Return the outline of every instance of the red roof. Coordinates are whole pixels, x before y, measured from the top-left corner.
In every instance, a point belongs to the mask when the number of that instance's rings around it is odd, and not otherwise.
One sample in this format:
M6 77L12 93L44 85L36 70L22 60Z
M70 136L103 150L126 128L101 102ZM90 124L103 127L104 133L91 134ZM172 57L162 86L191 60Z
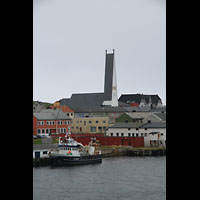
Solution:
M64 112L69 112L70 113L75 112L73 110L68 107L69 106L63 105L65 106L56 106L55 107L60 109ZM51 106L52 110L54 107L54 106Z

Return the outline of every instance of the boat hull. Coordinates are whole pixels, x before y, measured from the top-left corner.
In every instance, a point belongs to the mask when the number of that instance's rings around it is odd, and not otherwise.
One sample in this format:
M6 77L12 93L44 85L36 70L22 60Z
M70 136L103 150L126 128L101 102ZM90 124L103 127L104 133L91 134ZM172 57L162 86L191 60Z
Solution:
M51 159L51 166L56 167L68 166L79 165L94 164L103 162L102 161L102 156L100 155L88 155L90 156L74 157L58 156L52 156Z

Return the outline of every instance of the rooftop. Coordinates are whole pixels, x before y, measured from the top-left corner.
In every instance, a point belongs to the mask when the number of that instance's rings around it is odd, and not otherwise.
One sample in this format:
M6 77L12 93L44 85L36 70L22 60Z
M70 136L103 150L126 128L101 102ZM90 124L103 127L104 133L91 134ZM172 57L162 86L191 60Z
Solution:
M58 109L44 109L39 113L33 113L34 116L39 120L57 120L55 119L64 120L70 120L72 119L68 117L65 113Z
M152 123L147 123L140 127L141 128L166 128L166 122L150 122Z
M119 122L115 124L114 125L109 127L110 128L138 128L145 124L146 123L138 122Z

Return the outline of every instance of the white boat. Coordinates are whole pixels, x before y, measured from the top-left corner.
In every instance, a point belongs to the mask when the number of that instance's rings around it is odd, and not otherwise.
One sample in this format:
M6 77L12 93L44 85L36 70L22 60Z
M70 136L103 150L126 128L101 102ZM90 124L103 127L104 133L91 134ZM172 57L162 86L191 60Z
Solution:
M58 147L56 151L51 151L49 154L49 155L51 159L51 165L54 166L65 166L76 165L89 164L100 163L102 162L102 158L101 151L97 151L96 152L95 147L91 141L87 147L84 146L80 143L76 141L72 138L71 139L70 134L69 134L64 137L59 137L59 142Z

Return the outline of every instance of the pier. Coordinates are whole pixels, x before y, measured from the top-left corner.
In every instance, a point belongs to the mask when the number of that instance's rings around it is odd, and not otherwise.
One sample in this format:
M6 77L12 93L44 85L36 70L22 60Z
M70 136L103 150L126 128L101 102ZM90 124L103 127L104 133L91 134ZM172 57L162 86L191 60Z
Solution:
M166 156L166 148L156 147L149 148L151 147L136 148L128 146L127 147L123 146L115 146L111 147L101 147L96 149L101 150L102 154L102 157L106 157L123 156L143 156L141 157L148 156Z

